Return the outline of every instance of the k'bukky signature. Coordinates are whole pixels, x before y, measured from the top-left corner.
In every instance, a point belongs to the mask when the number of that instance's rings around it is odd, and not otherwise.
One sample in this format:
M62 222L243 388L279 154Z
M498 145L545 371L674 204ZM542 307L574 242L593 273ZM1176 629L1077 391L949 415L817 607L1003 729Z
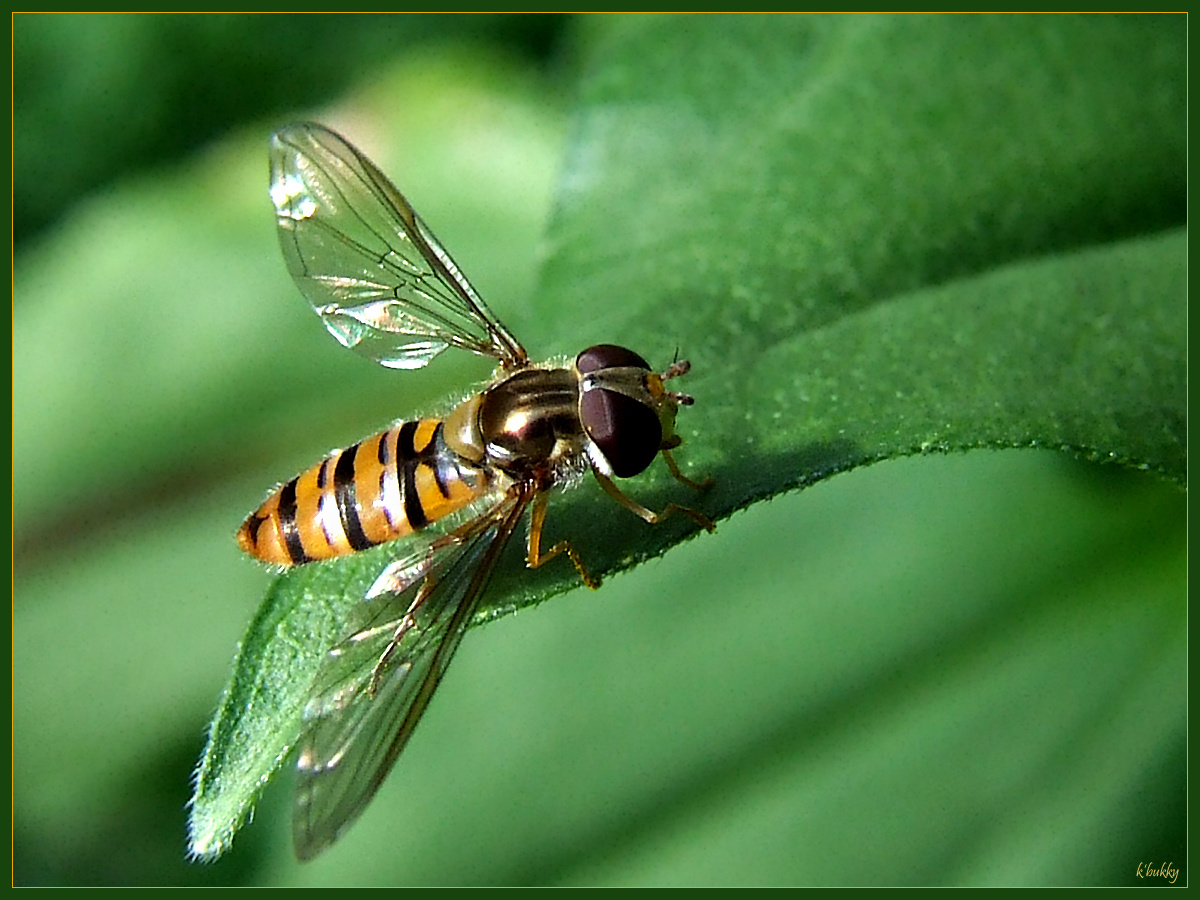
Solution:
M1141 878L1154 877L1158 877L1165 878L1169 883L1174 884L1179 874L1179 870L1173 867L1172 863L1162 863L1156 867L1153 863L1139 863L1137 867L1137 877Z

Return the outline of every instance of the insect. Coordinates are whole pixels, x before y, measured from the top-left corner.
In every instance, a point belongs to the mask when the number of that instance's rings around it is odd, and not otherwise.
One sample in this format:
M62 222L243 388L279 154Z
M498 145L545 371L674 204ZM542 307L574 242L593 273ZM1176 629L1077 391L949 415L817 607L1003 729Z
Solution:
M612 344L589 347L567 364L533 364L521 344L491 312L420 217L377 167L342 137L321 125L306 123L283 128L270 141L270 192L288 272L336 340L389 368L419 368L450 347L494 358L499 366L487 387L454 406L445 417L408 420L329 455L276 490L242 525L236 536L242 550L268 563L291 567L355 552L408 536L413 549L385 567L368 591L352 631L330 649L310 691L298 753L293 835L297 857L310 859L335 841L367 806L414 730L467 628L504 547L529 513L526 562L532 568L565 554L588 586L599 585L569 541L541 546L550 489L576 483L590 470L608 495L649 524L679 512L710 531L713 523L698 512L670 503L658 514L623 494L613 478L637 475L661 455L673 476L693 488L670 454L681 443L673 428L677 409L693 399L666 386L690 367L678 360L658 374L638 353ZM454 514L456 525L438 533L426 528Z

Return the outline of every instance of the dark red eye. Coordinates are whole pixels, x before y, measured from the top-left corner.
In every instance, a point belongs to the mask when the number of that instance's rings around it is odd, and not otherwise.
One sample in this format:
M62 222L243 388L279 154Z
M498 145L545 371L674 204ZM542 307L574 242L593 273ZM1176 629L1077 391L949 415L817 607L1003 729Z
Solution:
M635 367L650 370L648 362L639 355L632 351L620 346L608 344L602 344L593 346L581 352L576 359L576 366L581 374L587 374L608 368L621 367Z
M580 399L580 418L587 433L609 462L615 475L624 478L639 474L649 466L659 451L662 441L662 426L656 411L650 406L623 394L602 388L597 388L583 393Z
M640 369L649 374L650 366L641 356L626 348L609 344L600 344L586 349L576 358L576 367L583 377L579 407L580 420L586 432L610 464L614 475L624 478L638 474L648 467L660 450L662 439L662 426L658 412L645 388L644 377L627 369ZM623 369L627 371L604 376L604 369ZM645 401L636 398L638 394L645 394Z

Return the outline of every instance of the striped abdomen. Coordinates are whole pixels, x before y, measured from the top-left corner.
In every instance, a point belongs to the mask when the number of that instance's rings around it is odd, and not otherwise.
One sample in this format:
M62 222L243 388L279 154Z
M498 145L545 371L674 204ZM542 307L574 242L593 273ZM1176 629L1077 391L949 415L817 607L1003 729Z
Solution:
M424 419L398 425L329 456L278 489L241 525L236 538L244 551L266 562L288 566L357 552L412 533L470 503L485 488L483 473L445 446L440 419Z

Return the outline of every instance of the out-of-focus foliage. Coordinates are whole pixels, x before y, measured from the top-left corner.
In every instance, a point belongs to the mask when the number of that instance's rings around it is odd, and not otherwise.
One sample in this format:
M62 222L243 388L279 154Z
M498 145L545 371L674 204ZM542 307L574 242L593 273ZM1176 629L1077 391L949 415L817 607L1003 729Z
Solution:
M398 56L428 45L462 41L492 43L537 65L546 61L561 39L564 20L558 16L302 15L230 15L180 16L107 14L83 16L17 15L13 23L14 242L20 243L54 221L86 194L140 168L165 163L243 123L313 104L334 102L357 78L369 77Z

